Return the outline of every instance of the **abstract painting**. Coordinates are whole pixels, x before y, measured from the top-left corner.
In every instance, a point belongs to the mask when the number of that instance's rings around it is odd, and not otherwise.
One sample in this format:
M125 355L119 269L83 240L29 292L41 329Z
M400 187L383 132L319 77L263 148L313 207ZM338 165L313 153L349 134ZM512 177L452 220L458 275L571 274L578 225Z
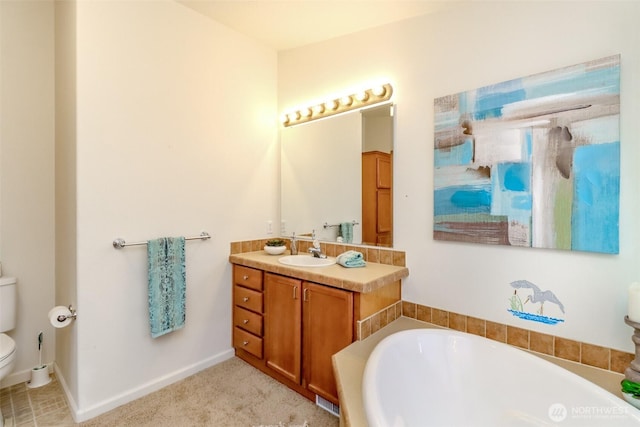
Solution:
M561 249L616 254L619 250L620 142L619 133L620 89L620 56L616 55L552 71L508 81L435 99L434 178L434 239L475 243Z

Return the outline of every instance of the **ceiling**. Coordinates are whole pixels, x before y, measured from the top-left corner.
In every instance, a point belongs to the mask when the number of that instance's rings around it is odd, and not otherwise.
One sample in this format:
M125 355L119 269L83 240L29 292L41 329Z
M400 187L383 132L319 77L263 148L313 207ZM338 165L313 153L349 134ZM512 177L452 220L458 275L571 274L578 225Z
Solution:
M317 42L420 15L432 13L442 7L444 2L428 0L286 0L282 1L262 0L175 0L180 3L262 43L277 50L285 50Z

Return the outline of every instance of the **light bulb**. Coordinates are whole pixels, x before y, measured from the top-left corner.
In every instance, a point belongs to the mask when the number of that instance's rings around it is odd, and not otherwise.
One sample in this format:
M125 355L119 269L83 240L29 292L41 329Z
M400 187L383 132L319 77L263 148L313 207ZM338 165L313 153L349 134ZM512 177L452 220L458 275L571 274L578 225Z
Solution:
M337 109L338 105L338 102L335 100L331 100L326 102L325 103L325 108L329 110L333 110Z
M290 120L288 115L286 114L282 114L280 118L280 122L283 124L285 124L289 123Z
M340 103L344 106L350 106L353 102L353 100L351 96L345 96L341 98Z
M294 111L296 112L289 113L288 117L290 122L298 120L300 118L300 114L298 111Z
M372 87L372 92L375 96L380 97L384 96L386 92L386 88L384 86L380 85L373 88Z
M305 108L301 109L301 116L305 118L306 118L311 116L311 110L308 108Z
M367 100L369 96L367 92L365 91L363 91L356 94L357 101L363 102Z
M319 104L313 107L313 112L316 114L321 114L325 111L325 107L323 104Z

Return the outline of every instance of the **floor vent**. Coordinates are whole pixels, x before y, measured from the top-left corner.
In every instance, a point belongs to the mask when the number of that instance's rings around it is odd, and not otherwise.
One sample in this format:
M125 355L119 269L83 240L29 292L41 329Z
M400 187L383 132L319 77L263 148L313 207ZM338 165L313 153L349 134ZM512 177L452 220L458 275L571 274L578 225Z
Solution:
M339 405L337 405L317 395L316 396L316 405L329 412L335 416L340 418L340 410Z

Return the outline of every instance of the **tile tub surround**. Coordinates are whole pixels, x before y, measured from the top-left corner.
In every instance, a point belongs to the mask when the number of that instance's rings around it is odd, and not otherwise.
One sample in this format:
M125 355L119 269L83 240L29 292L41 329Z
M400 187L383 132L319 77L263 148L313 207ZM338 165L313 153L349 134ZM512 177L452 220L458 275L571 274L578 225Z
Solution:
M353 427L367 425L363 407L362 388L362 378L367 360L377 343L387 336L406 329L429 328L442 328L442 326L407 317L400 317L363 340L357 341L333 356L333 365L340 397L341 417L340 423L341 427L349 426ZM594 367L532 351L532 353L581 376L621 398L620 387L620 381L624 378L623 374Z
M448 328L481 336L541 354L622 374L636 356L634 354L559 337L499 323L447 311L414 303L402 301L402 316Z

